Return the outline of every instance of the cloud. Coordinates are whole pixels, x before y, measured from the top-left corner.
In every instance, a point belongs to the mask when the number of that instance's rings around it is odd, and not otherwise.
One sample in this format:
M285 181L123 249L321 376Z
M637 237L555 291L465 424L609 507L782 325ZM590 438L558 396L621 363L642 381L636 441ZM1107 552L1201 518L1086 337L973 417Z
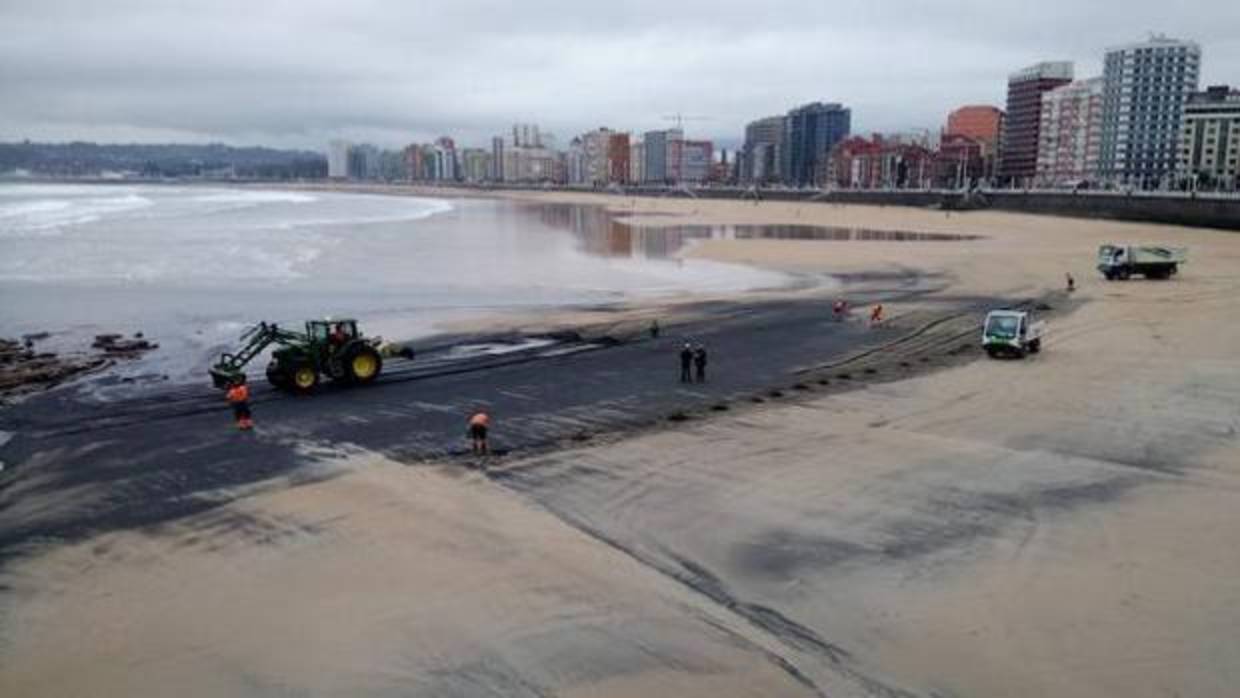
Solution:
M639 0L625 3L534 1L498 3L456 0L333 2L85 2L0 0L0 139L189 140L320 148L331 137L347 137L392 146L445 134L479 145L515 121L536 121L562 138L601 125L639 131L664 126L663 115L679 112L710 117L685 126L694 135L735 142L747 121L814 100L840 101L854 108L854 131L937 128L951 107L977 102L1003 104L1006 74L1037 60L1074 59L1079 76L1098 73L1104 47L1143 37L1149 29L1200 41L1204 50L1204 82L1240 82L1240 3L1221 0L1183 2L1171 13L1164 2L1042 0L1036 3L881 1L725 3Z

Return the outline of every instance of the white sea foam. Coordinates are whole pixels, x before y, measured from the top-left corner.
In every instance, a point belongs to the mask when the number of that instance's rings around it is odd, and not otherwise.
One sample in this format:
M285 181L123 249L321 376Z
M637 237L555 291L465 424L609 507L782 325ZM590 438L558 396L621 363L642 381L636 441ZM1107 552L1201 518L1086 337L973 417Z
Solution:
M280 230L292 230L300 228L328 226L388 223L419 220L438 214L453 210L452 204L446 201L434 199L410 199L402 202L407 206L406 210L378 215L357 215L338 217L312 218L289 220L268 224L254 224L258 227Z
M153 205L153 200L136 194L125 194L120 196L104 197L74 197L58 199L35 199L0 205L0 238L15 238L53 234L64 228L93 222L105 217L147 208Z
M267 203L310 203L318 200L316 196L296 192L259 190L261 191L227 191L191 197L193 201L208 203L249 204L257 205Z
M7 205L0 205L0 218L8 218L18 216L32 216L65 210L71 206L71 202L66 200L36 200L32 201L24 201Z

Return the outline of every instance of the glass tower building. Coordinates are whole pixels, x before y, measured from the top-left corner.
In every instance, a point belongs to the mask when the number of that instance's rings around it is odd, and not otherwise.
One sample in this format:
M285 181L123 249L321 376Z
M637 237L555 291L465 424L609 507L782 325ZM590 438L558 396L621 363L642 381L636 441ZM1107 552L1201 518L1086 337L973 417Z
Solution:
M811 186L816 183L818 171L824 169L831 148L850 134L851 111L838 103L825 103L815 102L789 111L786 120L785 152L782 158L784 165L784 182L794 186Z

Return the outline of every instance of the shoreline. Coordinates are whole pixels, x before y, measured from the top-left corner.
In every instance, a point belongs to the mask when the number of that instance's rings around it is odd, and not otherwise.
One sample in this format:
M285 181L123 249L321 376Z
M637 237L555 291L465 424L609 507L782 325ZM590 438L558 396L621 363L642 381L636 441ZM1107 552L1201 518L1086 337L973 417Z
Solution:
M1205 192L1118 190L994 189L971 191L932 189L903 189L857 190L851 189L807 190L777 188L759 190L763 201L933 208L960 211L992 210L1039 216L1066 216L1080 219L1123 221L1240 230L1240 195L1233 192ZM92 184L158 184L272 188L299 187L361 191L416 189L440 192L456 192L457 197L485 197L549 192L559 195L613 195L653 197L681 197L709 201L749 201L752 190L738 187L670 188L626 184L614 192L583 187L526 185L513 187L458 184L447 186L409 182L391 183L308 180L281 182L261 180L195 180L181 181L107 180L91 178L32 178L10 182Z

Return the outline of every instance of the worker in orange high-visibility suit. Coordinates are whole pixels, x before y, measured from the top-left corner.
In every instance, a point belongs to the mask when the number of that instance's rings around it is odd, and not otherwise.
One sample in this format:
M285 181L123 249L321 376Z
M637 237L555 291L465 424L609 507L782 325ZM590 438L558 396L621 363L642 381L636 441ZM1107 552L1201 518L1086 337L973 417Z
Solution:
M871 311L870 320L870 324L873 326L881 323L883 319L883 306L881 303L875 305Z
M473 453L479 455L486 455L489 451L488 439L489 417L485 412L479 411L470 418L468 424L468 433L471 439Z
M226 396L233 409L237 427L242 430L252 430L253 424L249 402L249 391L244 376L239 376L233 383L227 392Z

